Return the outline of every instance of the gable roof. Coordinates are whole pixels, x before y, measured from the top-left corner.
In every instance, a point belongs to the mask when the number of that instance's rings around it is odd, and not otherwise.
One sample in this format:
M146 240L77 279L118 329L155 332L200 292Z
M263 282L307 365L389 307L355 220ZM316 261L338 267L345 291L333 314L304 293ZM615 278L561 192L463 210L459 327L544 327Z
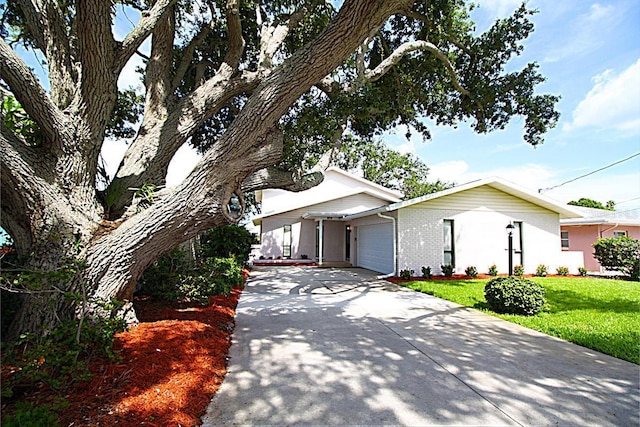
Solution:
M313 206L324 203L359 194L365 194L379 199L385 203L395 203L401 200L403 193L395 190L390 189L335 167L329 167L324 173L325 179L321 184L308 190L297 193L281 190L283 195L287 195L286 200L292 203L279 204L277 208L263 213L253 218L254 223L258 222L263 218ZM331 180L338 181L342 180L348 182L333 187L327 192L327 185L330 185Z
M599 209L575 206L571 206L576 210L583 214L583 218L574 218L561 220L561 225L593 225L604 224L617 225L640 226L640 208L627 211L611 211Z
M446 190L399 202L365 212L349 215L349 218L357 218L383 212L393 211L428 201L440 198L483 186L488 186L495 189L546 209L559 214L561 218L574 218L583 216L584 215L573 207L554 200L520 186L497 177L490 177L459 185Z

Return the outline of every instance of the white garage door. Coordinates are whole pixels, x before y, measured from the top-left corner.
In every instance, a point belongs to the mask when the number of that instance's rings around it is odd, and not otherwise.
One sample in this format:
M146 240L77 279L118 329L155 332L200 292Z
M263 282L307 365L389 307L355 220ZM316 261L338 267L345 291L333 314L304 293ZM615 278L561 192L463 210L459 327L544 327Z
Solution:
M357 262L358 266L386 274L394 272L393 239L393 228L392 223L384 223L375 225L359 226L357 229Z

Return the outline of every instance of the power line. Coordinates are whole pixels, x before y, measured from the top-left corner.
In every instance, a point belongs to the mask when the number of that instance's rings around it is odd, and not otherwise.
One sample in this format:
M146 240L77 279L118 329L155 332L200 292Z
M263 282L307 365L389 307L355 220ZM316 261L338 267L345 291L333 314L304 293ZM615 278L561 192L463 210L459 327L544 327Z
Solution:
M564 182L560 184L550 187L542 189L538 189L538 192L541 193L552 190L559 187L572 182L591 175L611 167L629 160L635 157L640 156L640 151L626 158L613 163L593 171Z

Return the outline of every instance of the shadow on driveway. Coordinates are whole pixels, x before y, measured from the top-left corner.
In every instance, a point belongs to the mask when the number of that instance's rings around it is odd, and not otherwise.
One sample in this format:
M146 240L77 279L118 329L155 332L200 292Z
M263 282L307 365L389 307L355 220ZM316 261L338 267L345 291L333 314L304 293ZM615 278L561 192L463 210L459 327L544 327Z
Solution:
M308 267L267 267L254 270L239 303L227 377L203 420L203 425L351 425L355 424L448 425L623 425L636 426L640 423L639 372L637 365L607 356L431 296L414 292L375 278L375 273L360 269L324 269Z

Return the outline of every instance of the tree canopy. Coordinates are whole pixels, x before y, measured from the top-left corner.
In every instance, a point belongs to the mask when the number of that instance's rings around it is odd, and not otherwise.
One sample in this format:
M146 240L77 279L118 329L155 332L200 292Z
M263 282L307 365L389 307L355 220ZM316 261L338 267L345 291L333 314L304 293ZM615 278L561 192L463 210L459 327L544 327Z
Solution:
M93 300L115 298L130 302L137 279L148 265L165 252L202 231L241 219L245 204L242 193L261 188L305 189L320 182L327 152L349 142L367 141L401 124L429 139L430 132L420 119L424 117L443 125L468 122L478 134L504 128L513 116L522 116L524 140L533 146L542 143L545 132L557 123L556 96L536 93L536 88L544 79L533 62L519 70L506 71L507 62L523 50L523 40L532 32L531 11L524 5L483 33L477 35L469 14L472 7L462 0L347 0L339 4L318 0L245 1L125 0L16 0L2 5L0 52L0 90L4 100L14 97L16 102L3 108L0 124L1 226L12 236L19 254L32 255L31 268L58 269L69 257L81 260L86 268L76 274L68 290L86 293ZM46 296L28 294L12 330L31 330L76 314L77 306L52 289ZM112 138L133 137L114 178L107 182L105 191L97 191L101 148ZM181 185L164 189L168 164L184 143L194 144L204 156ZM142 76L144 95L118 90L117 82L127 63L136 55L143 57ZM39 52L47 75L48 87L21 57L23 50ZM124 12L133 24L123 37L114 36L114 18ZM91 315L101 314L97 304ZM149 52L141 51L148 40Z
M585 207L612 211L615 210L615 202L611 200L604 205L600 202L592 199L586 198L581 198L576 201L569 201L568 203L569 205Z

